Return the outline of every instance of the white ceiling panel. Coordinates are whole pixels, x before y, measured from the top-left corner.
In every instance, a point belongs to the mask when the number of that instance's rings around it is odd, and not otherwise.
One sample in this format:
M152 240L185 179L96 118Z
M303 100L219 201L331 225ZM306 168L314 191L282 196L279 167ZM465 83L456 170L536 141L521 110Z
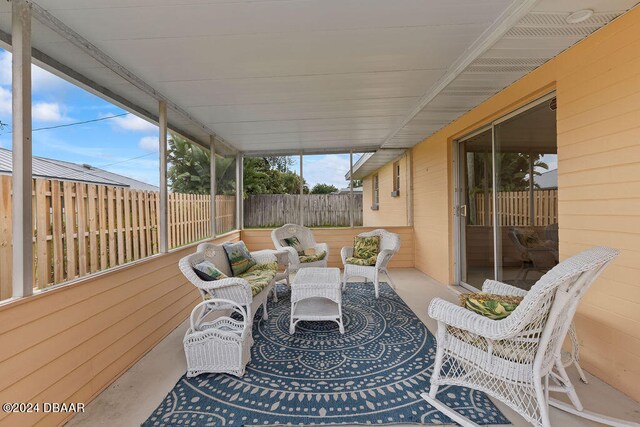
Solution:
M383 147L410 147L420 142L441 128L531 71L609 22L635 5L637 0L622 0L602 1L540 0L529 13L525 15L488 49L471 63L418 112L402 126L393 130L386 138ZM590 8L595 12L590 19L578 24L566 24L566 17L572 12L584 8ZM443 121L443 126L425 126L434 110L450 109L439 114L438 119ZM459 111L453 111L457 107Z
M50 68L79 79L93 92L102 94L141 115L156 116L158 99L168 101L170 125L205 145L213 133L237 150L251 152L308 152L395 147L369 159L379 163L422 140L634 5L634 0L287 0L35 0L32 40L40 61ZM570 12L591 7L596 13L591 20L571 27L563 21ZM0 8L0 35L5 41L10 30L9 3L3 1Z

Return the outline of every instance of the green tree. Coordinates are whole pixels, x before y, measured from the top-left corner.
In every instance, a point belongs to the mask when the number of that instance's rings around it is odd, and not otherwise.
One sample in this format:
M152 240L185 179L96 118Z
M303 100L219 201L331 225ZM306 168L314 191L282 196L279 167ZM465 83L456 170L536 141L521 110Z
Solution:
M170 165L168 172L169 186L172 192L192 194L209 194L211 178L210 173L210 154L208 150L190 142L176 134L171 133L168 142L168 161ZM243 193L245 197L250 194L299 194L300 188L300 177L289 169L292 163L292 158L284 156L270 156L266 157L244 157ZM216 156L216 186L218 194L230 195L235 194L235 158ZM303 182L304 193L309 193L309 187Z
M325 184L319 183L315 185L314 185L310 192L312 194L330 194L338 191L338 188L332 185L328 184Z
M170 165L168 171L169 188L173 192L192 194L209 194L211 178L210 173L210 153L198 145L193 144L176 134L170 133L168 141L168 161ZM235 194L235 159L216 156L216 181L218 194Z

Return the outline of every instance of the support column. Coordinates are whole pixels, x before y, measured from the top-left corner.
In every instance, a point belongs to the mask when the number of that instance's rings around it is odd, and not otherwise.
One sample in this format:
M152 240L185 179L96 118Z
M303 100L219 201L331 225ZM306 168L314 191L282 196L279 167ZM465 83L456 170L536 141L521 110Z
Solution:
M530 152L529 155L529 198L529 212L530 216L529 223L530 227L535 225L534 210L534 192L535 188L534 169L533 152Z
M32 130L31 55L31 5L24 0L13 0L12 5L12 167L12 215L13 247L12 274L13 292L12 297L17 298L31 295L33 291L33 255L32 242L33 236L32 189Z
M216 168L216 160L215 139L215 135L210 135L210 181L210 195L211 199L210 214L210 219L211 237L215 239L216 233L216 195L217 191Z
M303 155L301 151L299 155L299 159L300 165L299 164L300 180L300 185L299 192L300 190L299 209L299 222L301 226L304 226L304 188L303 165Z
M407 218L407 226L413 226L413 170L413 164L412 149L409 149L407 155Z
M169 248L168 235L168 209L167 154L167 109L165 101L159 101L159 145L160 167L160 180L159 203L159 231L160 253L167 253Z
M353 150L350 150L349 156L350 160L349 179L349 207L350 227L353 228L354 226L354 213L353 190Z
M237 153L236 158L236 228L242 231L243 227L243 156L241 153Z

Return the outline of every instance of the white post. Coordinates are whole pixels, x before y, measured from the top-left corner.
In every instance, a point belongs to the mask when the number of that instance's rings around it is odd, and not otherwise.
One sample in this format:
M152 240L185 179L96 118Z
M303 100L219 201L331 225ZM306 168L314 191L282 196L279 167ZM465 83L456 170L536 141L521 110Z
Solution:
M354 226L354 212L353 189L353 150L350 150L349 157L350 155L349 184L349 209L350 223L350 227L353 228Z
M31 4L24 0L13 0L12 5L12 168L12 214L13 220L12 229L13 233L12 268L13 298L30 296L33 292L33 252L32 173L32 121L31 112L32 106L31 81Z
M167 154L167 107L165 101L159 101L159 145L160 167L160 180L159 203L159 229L160 253L167 253L169 248L168 235L168 209Z
M300 165L299 164L300 178L300 185L299 214L299 221L301 226L304 226L304 189L303 166L303 155L301 151L299 155L299 159Z
M217 190L216 173L216 162L215 139L215 135L210 135L210 181L210 195L211 199L210 214L210 219L211 237L215 239L216 233L216 194Z
M236 156L236 228L242 231L243 227L243 155L238 152Z
M407 187L407 225L409 226L413 226L413 208L413 164L412 149L409 149L407 156L407 180L406 178L407 183L406 187Z
M535 226L535 221L534 214L535 216L534 207L534 191L535 189L534 170L533 153L534 152L530 151L529 156L529 175L530 179L529 186L529 213L530 217L529 226Z

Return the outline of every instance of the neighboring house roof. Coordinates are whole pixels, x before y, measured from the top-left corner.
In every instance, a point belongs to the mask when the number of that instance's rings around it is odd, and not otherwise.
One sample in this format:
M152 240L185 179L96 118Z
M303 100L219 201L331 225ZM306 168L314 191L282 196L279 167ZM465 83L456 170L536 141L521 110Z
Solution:
M344 188L341 188L337 191L331 194L347 194L350 192L350 188L348 187ZM354 187L353 190L354 193L362 193L363 189L362 187Z
M534 179L535 184L537 184L539 188L544 189L550 189L558 187L558 181L557 168L549 171L545 172L538 176L535 176Z
M151 191L158 191L159 188L150 184L88 165L79 164L58 160L39 157L34 156L32 165L33 169L33 177L69 181L83 182L102 185L124 187L138 190ZM0 174L12 174L12 155L11 150L0 148Z

